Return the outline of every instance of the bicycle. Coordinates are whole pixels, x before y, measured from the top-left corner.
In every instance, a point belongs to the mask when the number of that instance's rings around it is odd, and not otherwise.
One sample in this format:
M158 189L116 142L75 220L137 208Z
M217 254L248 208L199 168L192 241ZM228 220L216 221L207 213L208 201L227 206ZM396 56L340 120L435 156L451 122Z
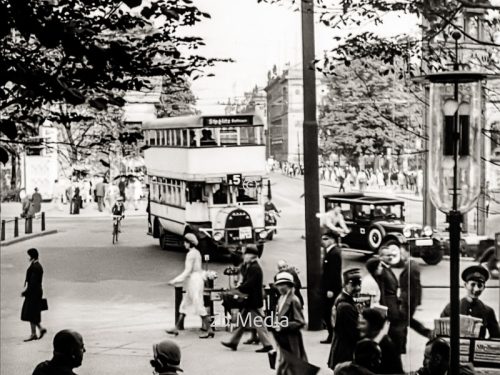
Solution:
M117 241L118 243L118 237L120 230L120 222L123 216L119 215L113 215L113 225L112 238L112 242L114 245Z

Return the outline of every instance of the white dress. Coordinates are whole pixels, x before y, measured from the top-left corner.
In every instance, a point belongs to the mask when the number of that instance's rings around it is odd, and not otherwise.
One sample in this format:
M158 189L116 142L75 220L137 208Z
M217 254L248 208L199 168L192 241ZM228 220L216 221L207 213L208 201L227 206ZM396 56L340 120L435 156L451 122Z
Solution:
M185 268L182 273L172 280L173 283L183 283L186 292L183 297L179 310L180 313L187 314L191 312L196 315L206 316L207 312L204 306L203 296L204 288L204 282L202 266L202 260L200 252L197 249L193 248L189 250L186 256L185 263Z

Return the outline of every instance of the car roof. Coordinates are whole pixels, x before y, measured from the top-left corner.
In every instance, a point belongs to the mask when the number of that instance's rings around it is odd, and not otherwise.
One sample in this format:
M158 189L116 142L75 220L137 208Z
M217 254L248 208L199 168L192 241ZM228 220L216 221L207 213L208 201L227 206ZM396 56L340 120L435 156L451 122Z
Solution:
M404 204L404 200L396 199L390 197L376 196L368 196L362 193L338 193L336 194L332 194L324 195L325 202L328 201L333 201L341 203L369 204L379 205L398 204Z

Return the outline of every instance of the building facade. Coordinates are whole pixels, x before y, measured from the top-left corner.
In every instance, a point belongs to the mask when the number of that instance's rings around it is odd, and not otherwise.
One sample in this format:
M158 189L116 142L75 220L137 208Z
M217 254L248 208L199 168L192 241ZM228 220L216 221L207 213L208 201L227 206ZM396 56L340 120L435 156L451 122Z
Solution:
M267 95L267 115L268 129L266 142L267 146L267 156L277 161L303 164L303 88L302 65L295 65L293 66L287 66L280 75L275 70L268 73L268 83L264 90ZM316 88L317 105L320 105L327 94L327 85L325 80L317 79Z

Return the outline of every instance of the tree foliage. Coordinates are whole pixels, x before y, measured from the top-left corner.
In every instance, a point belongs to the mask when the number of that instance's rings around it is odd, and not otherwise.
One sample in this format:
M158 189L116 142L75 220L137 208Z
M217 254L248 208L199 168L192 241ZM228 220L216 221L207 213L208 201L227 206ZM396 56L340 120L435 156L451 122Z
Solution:
M160 101L156 109L158 118L196 114L199 112L195 109L196 99L191 89L189 82L185 81L177 82L173 82L166 77L165 76L162 86L162 91L160 97Z
M388 146L396 150L413 145L416 138L421 137L420 132L422 113L422 105L417 102L414 95L406 88L405 81L394 74L389 72L388 67L375 60L366 60L356 61L349 66L339 65L335 72L335 77L328 81L329 91L326 99L320 107L319 121L320 131L320 150L323 156L327 157L332 153L354 158L363 154L376 154L383 153Z
M199 38L179 33L179 29L191 26L209 16L192 5L192 0L153 0L144 5L141 0L114 1L106 0L0 0L0 40L2 52L0 58L0 131L11 140L16 140L18 134L44 123L47 106L61 103L71 106L86 105L103 112L110 106L124 106L123 94L127 90L138 90L149 85L148 77L165 76L173 82L201 73L204 67L220 60L199 56L195 50L204 42ZM63 118L73 111L58 114ZM52 110L52 119L57 114Z

